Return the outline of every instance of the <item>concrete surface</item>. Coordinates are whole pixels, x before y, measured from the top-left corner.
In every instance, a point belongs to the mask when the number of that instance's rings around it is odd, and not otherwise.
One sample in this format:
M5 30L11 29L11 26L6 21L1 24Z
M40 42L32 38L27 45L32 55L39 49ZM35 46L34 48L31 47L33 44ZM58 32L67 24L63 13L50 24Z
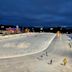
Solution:
M21 57L9 58L0 59L0 72L72 72L72 46L71 49L68 43L71 42L67 39L69 38L66 34L62 34L60 38L55 37L51 44L50 43L49 47L42 51L38 53L30 55L22 56ZM67 65L65 66L63 65L63 61L64 57L66 57L68 62L67 61ZM53 62L52 63L51 65L50 62L51 58ZM42 37L44 37L47 35L45 34L43 35L46 35ZM39 34L38 36L40 36Z

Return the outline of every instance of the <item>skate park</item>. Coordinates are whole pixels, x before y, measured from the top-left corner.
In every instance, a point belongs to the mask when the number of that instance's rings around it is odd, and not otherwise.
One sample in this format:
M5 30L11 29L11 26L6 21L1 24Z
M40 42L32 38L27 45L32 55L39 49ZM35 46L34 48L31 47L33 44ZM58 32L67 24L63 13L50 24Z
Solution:
M69 42L71 45L71 40L69 36L70 35L65 34L61 34L60 38L59 36L58 38L55 33L37 33L33 34L30 33L26 34L25 34L21 36L13 38L14 37L10 37L10 40L9 37L5 39L3 38L4 39L0 42L2 43L0 46L1 46L0 49L1 53L0 51L0 67L1 67L0 71L3 72L62 72L60 71L65 72L71 72L72 70L72 62L71 64L72 58L72 47L70 47ZM66 57L67 61L67 63L64 67L63 63L63 59ZM18 44L22 44L20 46L19 48L19 45L16 44L18 41ZM50 64L50 62L52 59L52 64ZM6 50L4 49L3 51L2 48L6 48ZM9 45L11 45L11 49L10 47ZM6 46L1 45L3 44ZM6 43L7 42L9 43ZM12 44L9 44L10 43ZM25 46L26 45L28 46Z

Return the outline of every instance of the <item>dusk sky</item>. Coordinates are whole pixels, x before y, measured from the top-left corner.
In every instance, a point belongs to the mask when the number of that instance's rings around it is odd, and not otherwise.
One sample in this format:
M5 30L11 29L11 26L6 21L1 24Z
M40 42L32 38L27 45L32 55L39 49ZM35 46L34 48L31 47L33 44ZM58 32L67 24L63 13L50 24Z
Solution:
M55 25L55 23L62 24L63 25L72 26L72 0L0 0L0 23L11 24L16 24L18 23L23 25L24 24L34 24L32 25L36 24L34 25L42 24L42 25L46 23L48 26L49 24L47 23L54 23L53 25Z

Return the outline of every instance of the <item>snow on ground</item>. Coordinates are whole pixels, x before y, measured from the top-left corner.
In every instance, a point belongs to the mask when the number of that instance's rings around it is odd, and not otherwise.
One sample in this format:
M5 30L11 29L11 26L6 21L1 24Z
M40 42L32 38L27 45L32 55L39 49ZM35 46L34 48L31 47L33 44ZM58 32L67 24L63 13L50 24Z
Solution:
M61 38L59 38L55 37L51 44L50 43L49 47L42 51L38 53L30 55L18 57L12 58L0 59L0 72L72 72L72 47L69 46L69 42L68 37L66 34L62 34ZM63 64L63 60L65 56L66 57L68 62L66 66L62 65ZM52 61L52 64L49 64L51 59L52 59L53 63ZM46 36L47 34L44 34L45 36L42 35L43 37L42 38ZM41 34L40 36L41 38Z
M21 35L15 38L10 38L4 39L0 41L0 58L2 58L6 57L4 58L9 57L13 57L22 56L30 54L36 53L44 49L45 48L49 47L48 46L54 38L55 36L55 34L49 33L44 33L46 34L42 33L30 34L32 33L28 34L27 34L23 36L23 34L21 37Z

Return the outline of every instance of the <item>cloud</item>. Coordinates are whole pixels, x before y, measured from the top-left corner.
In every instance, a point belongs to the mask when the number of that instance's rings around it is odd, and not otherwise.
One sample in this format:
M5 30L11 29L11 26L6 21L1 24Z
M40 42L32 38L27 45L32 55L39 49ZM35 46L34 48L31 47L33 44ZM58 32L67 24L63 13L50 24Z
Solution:
M71 22L72 24L72 0L34 0L36 1L32 0L28 1L30 0L11 0L13 1L7 0L5 3L4 0L3 1L1 0L3 2L0 2L0 14L11 17L15 16L14 17L16 16L16 19L17 17L16 22L17 20L18 19L19 22L19 18L17 18L18 17L22 17L20 20L24 17L25 19L25 17L31 19L36 19L41 21L39 22L43 21L41 22L45 21L43 22L47 21L46 22L52 21L56 21L59 22L57 21L62 22ZM4 2L4 4L2 3Z

